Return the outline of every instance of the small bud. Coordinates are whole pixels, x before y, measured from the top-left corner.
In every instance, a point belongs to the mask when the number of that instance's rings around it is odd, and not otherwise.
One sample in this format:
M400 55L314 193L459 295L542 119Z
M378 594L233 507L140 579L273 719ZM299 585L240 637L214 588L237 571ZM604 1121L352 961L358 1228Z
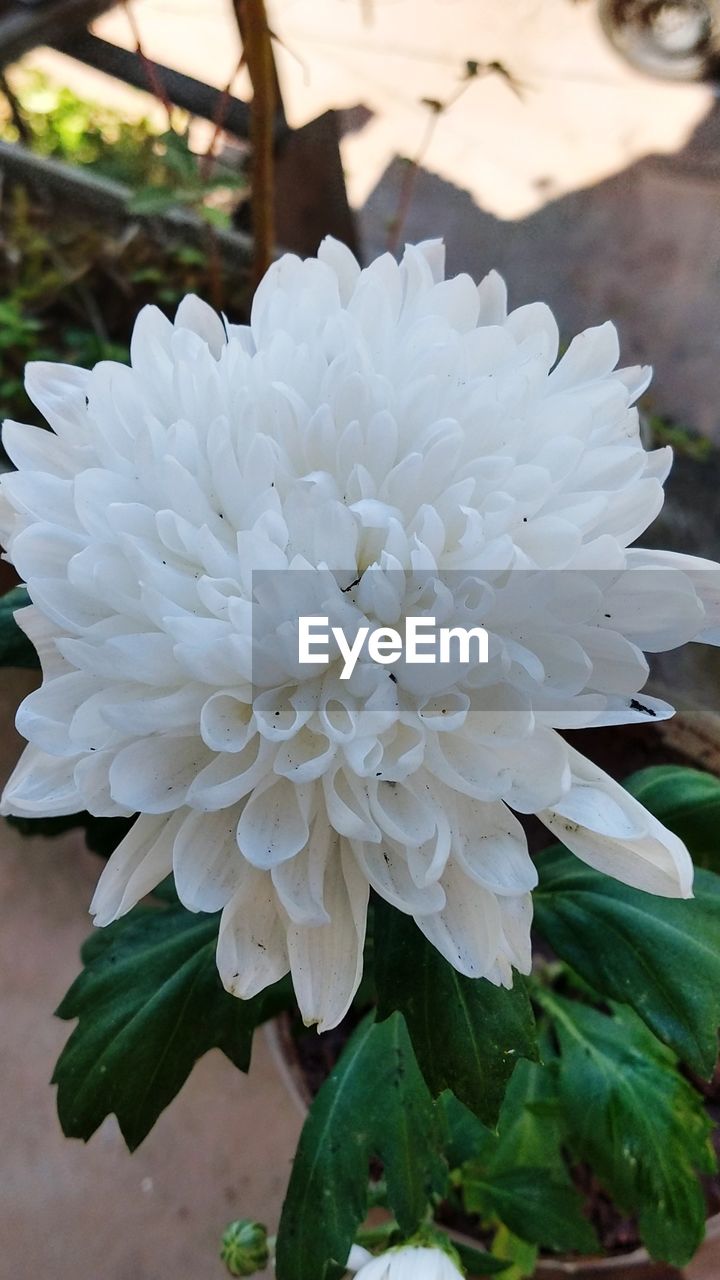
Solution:
M237 1220L229 1225L223 1234L220 1256L231 1275L247 1277L252 1275L268 1266L269 1252L266 1229L262 1224L249 1220Z

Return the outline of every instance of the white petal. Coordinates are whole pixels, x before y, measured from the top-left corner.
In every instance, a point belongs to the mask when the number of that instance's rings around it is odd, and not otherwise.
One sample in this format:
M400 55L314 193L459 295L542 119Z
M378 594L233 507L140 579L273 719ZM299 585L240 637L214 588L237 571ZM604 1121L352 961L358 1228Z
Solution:
M660 823L617 783L573 749L568 747L573 775L573 785L561 802L537 815L569 849L590 866L631 886L660 896L688 898L692 896L693 865L684 843Z
M57 756L77 756L78 746L69 739L69 725L79 706L96 691L98 684L95 678L79 672L72 672L45 683L26 697L18 709L15 722L19 733L44 751Z
M236 807L212 813L187 813L174 841L172 861L176 889L181 902L191 911L213 912L224 908L239 886L242 874L242 856L238 848L236 833L240 810Z
M295 994L306 1025L318 1024L318 1031L329 1030L340 1022L347 1012L361 980L369 888L352 855L342 840L339 857L332 857L328 864L325 888L325 902L331 923L317 927L306 927L288 923L287 942Z
M31 744L26 748L5 787L0 804L0 814L26 817L46 817L68 815L82 811L83 803L74 781L73 766L76 756L70 759L51 756Z
M324 904L324 885L328 860L339 858L339 838L329 825L324 813L315 818L308 842L302 850L293 857L273 866L271 870L272 881L282 905L293 923L316 926L328 923L330 918Z
M249 865L244 864L240 886L224 909L221 917L217 948L217 966L223 985L230 993L243 999L250 999L284 976L289 970L284 926L278 914L276 897L269 874L258 871Z
M88 414L86 402L86 393L90 376L88 371L67 365L42 362L31 362L25 368L25 387L29 397L56 433L72 444L85 443L88 432Z
M501 918L497 899L494 894L469 878L451 859L440 882L445 892L446 904L437 914L415 916L416 925L456 970L470 977L483 977L495 962L501 938Z
M410 873L407 850L393 841L385 840L379 844L351 840L351 847L363 876L384 899L401 911L411 915L431 914L441 910L445 902L445 894L437 880L420 886Z
M528 852L525 834L520 822L503 803L484 804L467 797L456 795L452 812L453 841L452 846L453 858L469 877L496 895L515 895L529 892L536 887L538 879L537 870Z
M153 735L130 744L119 752L110 768L110 781L113 798L133 811L157 814L169 812L184 804L191 784L212 757L199 737L181 737Z
M181 302L175 316L175 328L186 328L205 340L213 356L217 359L226 345L227 337L222 321L215 311L195 295L186 295Z
M242 854L257 868L266 870L283 861L292 858L304 848L309 836L309 813L313 786L296 786L285 778L275 778L271 776L255 788L244 807L238 827L237 837Z
M169 818L165 815L149 817L140 816L105 865L89 909L96 925L103 926L125 914L158 885L172 871L172 852L174 837L184 816L180 813Z
M573 339L567 350L548 380L548 388L553 392L564 390L582 383L605 376L615 368L619 357L619 343L616 329L612 323L607 322L602 325L588 329Z
M251 792L253 788L266 778L272 766L273 747L257 735L239 752L218 754L197 776L188 790L187 801L191 807L209 811L218 810L236 803Z

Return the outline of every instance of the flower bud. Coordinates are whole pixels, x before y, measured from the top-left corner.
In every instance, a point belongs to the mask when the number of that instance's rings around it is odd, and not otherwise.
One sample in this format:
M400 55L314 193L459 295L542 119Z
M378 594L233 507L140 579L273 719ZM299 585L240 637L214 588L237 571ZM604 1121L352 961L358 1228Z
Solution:
M251 1276L265 1268L269 1259L269 1252L266 1227L262 1224L248 1219L232 1222L223 1233L220 1256L232 1276Z
M410 1243L391 1249L366 1263L357 1271L355 1280L464 1280L464 1274L449 1247L443 1247L439 1244L428 1245Z

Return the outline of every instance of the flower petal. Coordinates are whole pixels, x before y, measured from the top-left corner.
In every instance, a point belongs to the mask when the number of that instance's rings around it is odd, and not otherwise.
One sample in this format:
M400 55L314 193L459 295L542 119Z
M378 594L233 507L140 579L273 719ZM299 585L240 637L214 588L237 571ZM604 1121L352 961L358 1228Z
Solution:
M68 815L82 810L83 802L73 779L73 766L77 756L71 758L50 756L34 745L29 745L25 749L3 791L0 809L1 814L28 817L46 817Z
M174 815L140 816L115 850L105 867L98 883L90 907L96 925L103 926L125 914L158 885L172 870L173 841L184 816L181 812Z
M317 927L309 927L288 923L287 942L294 987L299 1006L306 1025L318 1024L318 1031L329 1030L340 1022L347 1012L361 979L369 887L345 842L341 840L339 855L329 859L325 887L325 902L331 923Z
M237 838L241 851L251 864L259 869L266 870L283 861L292 858L305 847L309 834L309 813L313 786L296 786L285 778L271 777L254 789L243 810L238 825Z
M174 841L172 861L176 890L183 905L192 911L214 912L224 908L240 885L243 859L237 844L237 826L240 810L236 807L206 814L190 811L184 819Z
M225 989L231 994L243 999L250 999L284 976L289 970L284 926L278 914L276 897L269 874L258 871L246 863L243 868L240 885L224 909L221 917L217 947L217 966Z
M494 963L499 949L501 934L501 917L497 899L494 894L468 877L451 858L440 881L447 900L442 910L434 914L415 916L415 922L424 934L456 970L467 976L475 978L485 976Z
M568 747L574 783L561 801L551 809L539 812L538 816L569 849L590 866L636 888L661 896L687 898L692 896L693 866L685 845L618 784L572 748Z

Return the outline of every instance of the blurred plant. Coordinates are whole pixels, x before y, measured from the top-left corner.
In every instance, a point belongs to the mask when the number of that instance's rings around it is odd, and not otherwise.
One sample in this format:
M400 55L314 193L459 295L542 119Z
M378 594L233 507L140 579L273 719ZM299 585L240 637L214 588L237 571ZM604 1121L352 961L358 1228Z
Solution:
M215 172L207 173L203 160L190 148L189 118L178 112L173 115L174 128L159 130L147 116L131 122L114 109L79 97L68 87L55 84L41 72L31 72L18 79L4 110L0 107L0 138L9 141L22 141L38 154L81 166L135 189L130 211L145 215L165 213L176 207L190 208L213 225L229 225L237 193L246 187L245 175L215 165Z
M57 209L31 197L23 187L15 187L5 193L0 209L0 417L39 422L38 414L25 395L22 374L28 360L60 361L86 367L104 359L127 360L127 335L139 306L151 302L171 310L188 291L206 295L212 288L216 266L205 245L170 240L154 231L152 223L131 222L102 228L77 218L75 210L64 217ZM223 267L223 285L236 311L243 311L247 284L245 267L239 264L237 268Z
M647 419L647 423L653 442L657 446L670 445L676 453L697 461L704 461L713 453L713 445L710 439L700 436L686 428L659 415L650 415Z

